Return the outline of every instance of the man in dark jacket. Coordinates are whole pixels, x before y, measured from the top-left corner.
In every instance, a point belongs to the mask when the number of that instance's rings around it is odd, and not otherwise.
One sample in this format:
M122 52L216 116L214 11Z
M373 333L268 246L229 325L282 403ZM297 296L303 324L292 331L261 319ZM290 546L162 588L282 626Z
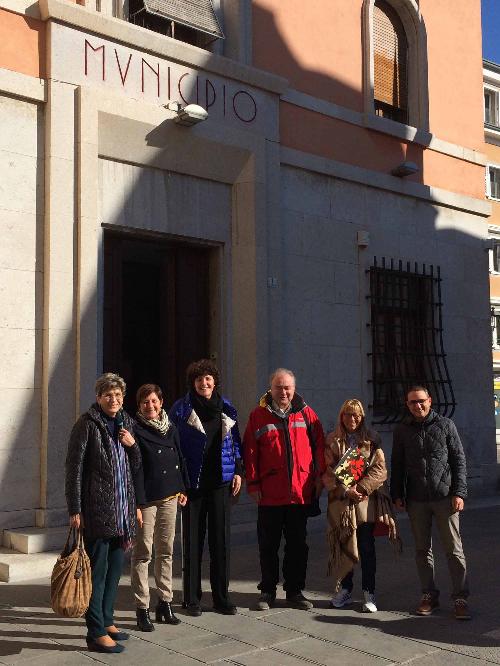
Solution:
M280 367L270 377L270 388L250 415L244 438L244 453L247 489L250 495L259 505L257 527L262 578L259 587L261 594L256 606L257 610L267 610L274 604L279 576L279 565L278 552L283 534L285 541L283 564L284 587L288 605L306 611L314 605L301 594L305 584L308 554L306 535L308 508L322 489L321 476L325 469L323 428L316 414L295 391L295 376L291 371Z
M410 414L394 431L391 467L391 496L397 508L407 510L415 542L417 567L422 589L422 598L416 612L420 615L429 615L439 607L439 591L435 586L432 544L432 522L434 518L446 554L453 587L452 595L455 605L455 618L460 619L470 619L467 602L469 592L466 573L466 563L459 531L459 512L463 510L464 500L467 496L465 455L456 427L450 419L441 416L431 409L432 401L428 390L422 386L415 386L408 391L406 403Z

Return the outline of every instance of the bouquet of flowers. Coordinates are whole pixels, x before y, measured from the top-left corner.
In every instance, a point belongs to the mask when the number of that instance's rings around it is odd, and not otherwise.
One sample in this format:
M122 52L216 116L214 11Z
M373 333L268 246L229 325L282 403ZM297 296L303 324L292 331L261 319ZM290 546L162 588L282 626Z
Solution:
M342 457L334 469L334 473L336 477L344 486L349 487L354 486L363 476L367 466L367 461L358 447L350 447Z

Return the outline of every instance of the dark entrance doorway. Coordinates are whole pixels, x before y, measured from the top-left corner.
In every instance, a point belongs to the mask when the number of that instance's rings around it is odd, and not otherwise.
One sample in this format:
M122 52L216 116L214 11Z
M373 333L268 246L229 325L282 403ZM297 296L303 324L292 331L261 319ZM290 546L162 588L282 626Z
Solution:
M104 305L103 370L117 372L126 380L128 391L124 407L135 414L135 392L143 382L157 382L163 389L166 409L185 392L185 369L190 361L208 356L210 343L209 264L211 248L133 236L106 231L104 237Z

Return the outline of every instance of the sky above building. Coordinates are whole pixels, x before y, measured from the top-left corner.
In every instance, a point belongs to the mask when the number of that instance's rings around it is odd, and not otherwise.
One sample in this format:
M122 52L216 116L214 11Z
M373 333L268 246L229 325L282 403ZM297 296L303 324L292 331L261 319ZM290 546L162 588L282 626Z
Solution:
M500 0L481 0L482 10L483 55L483 58L500 64Z

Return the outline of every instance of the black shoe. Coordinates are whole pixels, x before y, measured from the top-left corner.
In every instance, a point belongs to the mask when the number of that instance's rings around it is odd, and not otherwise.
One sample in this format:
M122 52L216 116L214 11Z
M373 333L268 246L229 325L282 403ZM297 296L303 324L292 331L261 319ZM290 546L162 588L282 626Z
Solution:
M294 608L302 610L309 610L313 608L313 603L306 599L302 593L299 592L294 594L289 595L288 593L286 596L286 602L288 606Z
M108 646L102 645L91 639L87 637L86 641L89 651L96 652L111 654L114 653L120 653L125 650L124 646L117 643L116 645L112 646Z
M237 614L237 607L234 605L230 603L227 603L223 604L214 604L213 608L217 612L226 615L233 615Z
M269 609L274 606L276 597L275 592L274 594L267 592L261 592L260 596L254 606L255 610L265 611Z
M156 622L160 623L164 622L168 624L175 625L180 624L181 620L174 615L170 602L159 600L155 610L155 614Z
M188 603L186 607L186 611L190 616L197 617L202 615L202 610L199 604L197 603Z
M155 628L151 621L149 613L149 609L137 608L136 611L137 623L137 627L140 631L147 632L152 632Z
M128 633L119 631L115 632L109 632L108 630L108 636L114 640L117 641L125 641L129 639L129 635Z

